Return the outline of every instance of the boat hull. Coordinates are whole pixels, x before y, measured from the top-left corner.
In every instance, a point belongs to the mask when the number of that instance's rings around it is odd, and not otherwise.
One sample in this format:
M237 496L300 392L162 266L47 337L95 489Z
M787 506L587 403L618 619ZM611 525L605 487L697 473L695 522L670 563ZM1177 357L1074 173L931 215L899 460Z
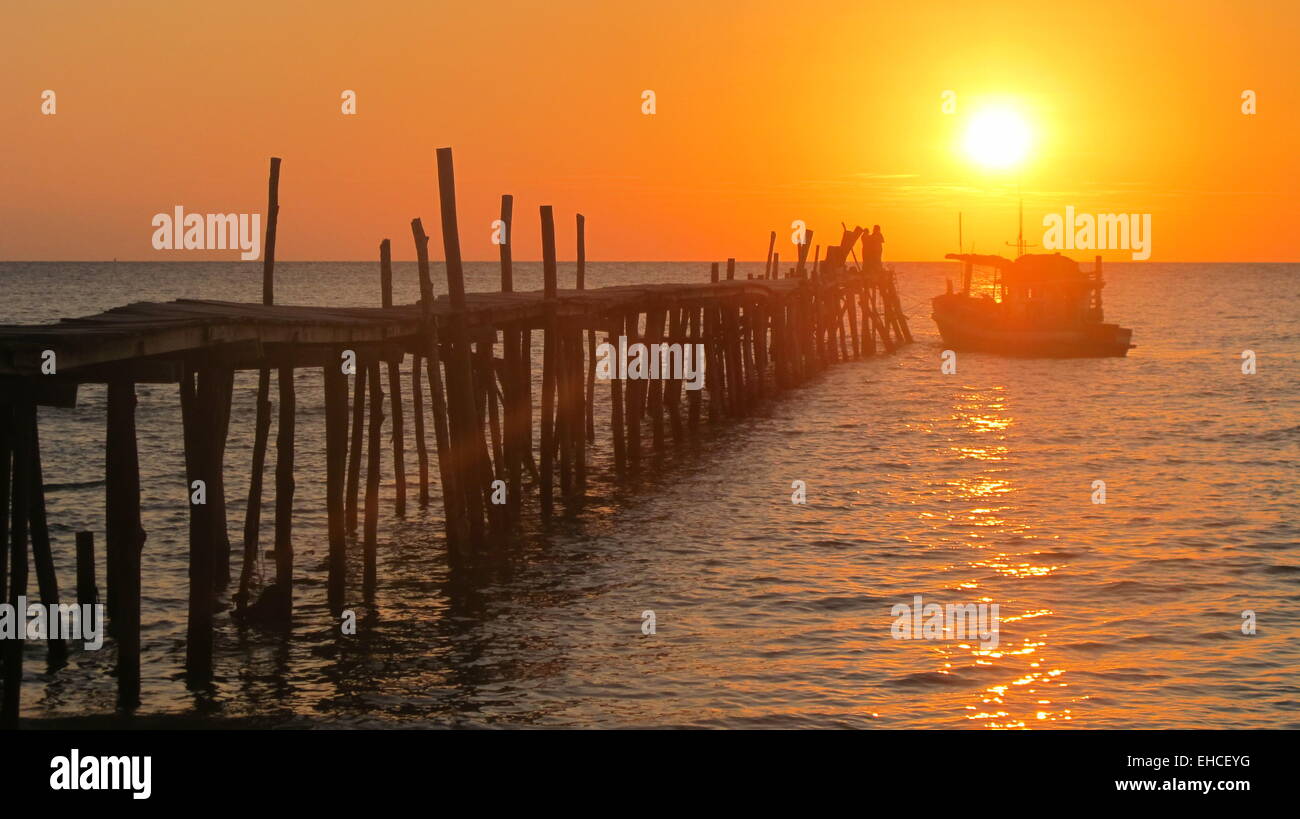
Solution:
M1085 357L1124 357L1131 347L1132 330L1114 324L1098 323L1081 323L1065 326L1045 326L1013 321L999 315L996 304L957 296L940 296L933 299L933 317L947 347L955 350L978 351L1011 356L1058 358Z

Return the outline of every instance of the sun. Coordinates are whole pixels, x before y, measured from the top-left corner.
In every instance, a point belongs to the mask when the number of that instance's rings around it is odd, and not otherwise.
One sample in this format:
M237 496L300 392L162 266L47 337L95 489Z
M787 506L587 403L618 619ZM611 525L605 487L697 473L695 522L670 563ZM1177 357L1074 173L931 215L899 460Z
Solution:
M970 120L964 136L963 147L968 156L979 164L992 169L1008 169L1021 163L1026 156L1031 140L1030 128L1023 118L1013 110L1000 108L984 110L978 113Z

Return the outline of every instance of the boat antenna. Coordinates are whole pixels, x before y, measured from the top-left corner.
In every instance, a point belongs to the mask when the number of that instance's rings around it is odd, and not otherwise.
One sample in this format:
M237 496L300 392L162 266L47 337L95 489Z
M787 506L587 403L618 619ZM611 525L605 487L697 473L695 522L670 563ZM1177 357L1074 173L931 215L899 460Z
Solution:
M958 249L959 253L964 253L962 230L962 214L963 213L959 212L958 224L959 240L959 244Z
M1019 182L1017 185L1017 191L1019 203L1018 228L1018 238L1014 245L1017 249L1017 257L1024 255L1027 248L1037 247L1037 245L1031 244L1027 244L1024 239L1023 230L1023 196L1020 190ZM1013 246L1011 242L1006 242L1006 246Z

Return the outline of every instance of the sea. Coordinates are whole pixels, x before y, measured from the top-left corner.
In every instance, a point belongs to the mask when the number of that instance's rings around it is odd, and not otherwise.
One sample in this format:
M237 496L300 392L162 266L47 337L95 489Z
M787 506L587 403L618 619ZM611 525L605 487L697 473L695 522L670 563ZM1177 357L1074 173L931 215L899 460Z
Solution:
M449 566L435 468L431 504L420 507L413 480L405 518L395 517L391 450L383 449L376 597L367 603L360 588L360 544L350 538L348 604L357 633L346 634L325 603L326 520L321 372L297 371L296 608L285 632L235 625L228 594L219 601L213 682L191 687L184 676L189 522L177 386L140 384L137 415L143 498L142 695L136 718L146 725L305 727L828 728L1300 728L1300 537L1296 467L1300 452L1300 265L1107 263L1106 320L1132 328L1135 347L1125 359L1023 359L959 352L949 373L927 300L961 277L956 263L896 263L898 286L915 342L897 351L834 366L739 421L703 429L692 445L646 456L637 479L614 482L605 393L600 391L588 497L543 529L532 493L522 530L473 569ZM261 301L261 263L0 262L0 324L41 323L134 302L192 298ZM61 591L75 594L74 533L94 531L103 592L105 391L81 386L75 408L39 411L48 512ZM42 643L27 644L21 716L35 725L85 725L112 718L117 702L112 638L97 652L74 648L65 664L51 668ZM279 262L275 270L278 303L378 306L380 274L376 262ZM238 373L225 463L233 571L238 577L253 434L256 373ZM997 606L996 642L903 627L915 605ZM587 286L709 280L708 262L588 263ZM469 290L499 289L496 263L469 263ZM396 301L418 298L414 263L395 264ZM261 542L272 546L274 426ZM515 263L516 289L540 289L540 263ZM407 472L416 473L407 383ZM275 563L264 550L255 569L269 579ZM572 262L560 265L561 286L573 281ZM740 277L763 267L741 262Z

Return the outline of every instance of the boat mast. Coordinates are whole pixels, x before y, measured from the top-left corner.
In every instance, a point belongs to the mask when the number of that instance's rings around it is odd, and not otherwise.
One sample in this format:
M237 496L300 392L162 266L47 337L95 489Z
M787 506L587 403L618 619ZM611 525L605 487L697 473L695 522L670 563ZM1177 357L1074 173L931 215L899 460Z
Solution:
M1017 258L1024 255L1027 248L1037 247L1037 245L1026 243L1024 239L1023 230L1023 196L1018 182L1017 187L1018 200L1019 204L1018 211L1018 237L1016 243L1013 245L1009 242L1005 243L1007 246L1015 246L1017 249Z

